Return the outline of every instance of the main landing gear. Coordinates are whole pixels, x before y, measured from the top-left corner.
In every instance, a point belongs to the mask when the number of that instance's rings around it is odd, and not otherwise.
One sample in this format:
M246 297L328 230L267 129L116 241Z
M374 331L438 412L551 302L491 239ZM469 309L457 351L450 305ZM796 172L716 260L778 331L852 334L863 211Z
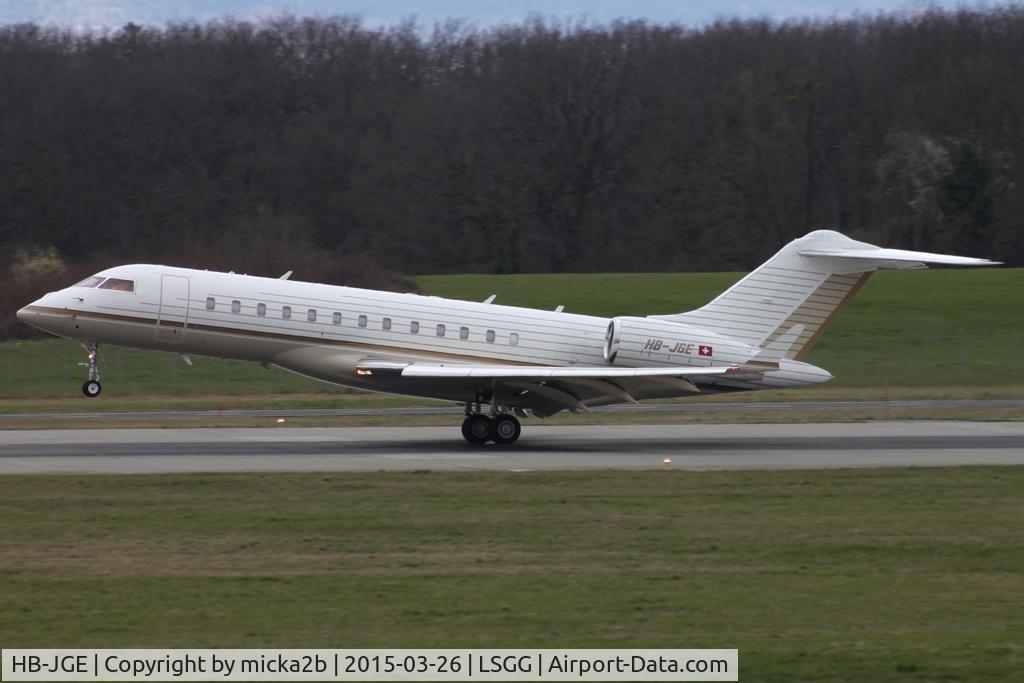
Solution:
M521 426L519 421L515 416L506 413L497 415L492 418L481 414L477 413L467 415L462 425L462 434L469 443L476 445L482 445L491 440L498 445L509 445L517 441L521 433Z
M83 394L90 399L99 396L102 390L97 360L97 356L99 347L99 343L93 342L88 344L83 344L87 351L88 362L79 364L88 367L88 379L83 383L82 388Z

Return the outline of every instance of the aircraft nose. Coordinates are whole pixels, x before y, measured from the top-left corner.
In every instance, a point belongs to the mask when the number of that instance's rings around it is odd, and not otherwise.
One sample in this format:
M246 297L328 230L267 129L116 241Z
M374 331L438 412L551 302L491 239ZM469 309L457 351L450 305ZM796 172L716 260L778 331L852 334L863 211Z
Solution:
M65 315L61 309L65 307L55 300L55 293L50 293L18 310L16 314L17 319L22 322L45 332L57 334L64 328L64 321Z
M16 314L17 319L23 323L31 325L38 317L38 313L33 310L37 303L36 301L18 310Z

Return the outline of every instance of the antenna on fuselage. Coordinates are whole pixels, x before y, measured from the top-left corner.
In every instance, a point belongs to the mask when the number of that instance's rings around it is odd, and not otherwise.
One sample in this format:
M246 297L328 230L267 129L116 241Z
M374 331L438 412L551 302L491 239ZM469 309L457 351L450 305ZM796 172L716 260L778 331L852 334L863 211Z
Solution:
M293 271L289 270L278 278L279 279L284 280L288 280L293 273Z
M488 297L481 303L486 304L491 304L495 299L497 294L493 294Z

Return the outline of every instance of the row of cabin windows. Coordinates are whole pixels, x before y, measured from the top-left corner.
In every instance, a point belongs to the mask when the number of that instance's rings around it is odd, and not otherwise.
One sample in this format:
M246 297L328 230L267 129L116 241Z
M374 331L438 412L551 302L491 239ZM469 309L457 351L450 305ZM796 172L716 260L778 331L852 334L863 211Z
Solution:
M292 307L286 305L281 308L281 319L292 319ZM459 339L468 340L471 332L468 327L462 325L459 329ZM446 324L437 324L435 329L436 337L446 337ZM357 323L360 328L366 328L368 324L368 317L364 313L357 317ZM257 315L264 318L267 313L267 307L265 303L258 303L256 309ZM392 328L392 318L384 317L381 323L381 328L389 332ZM496 331L488 329L485 333L485 338L488 343L494 343L496 339ZM316 309L308 309L306 319L310 322L316 322L318 313ZM410 334L419 334L421 324L417 321L410 321ZM241 302L237 300L231 300L231 313L241 313ZM206 309L211 311L216 309L216 301L214 297L207 297L206 302ZM509 333L509 344L517 347L519 340L519 333ZM333 312L332 323L336 325L341 325L343 315L339 312Z

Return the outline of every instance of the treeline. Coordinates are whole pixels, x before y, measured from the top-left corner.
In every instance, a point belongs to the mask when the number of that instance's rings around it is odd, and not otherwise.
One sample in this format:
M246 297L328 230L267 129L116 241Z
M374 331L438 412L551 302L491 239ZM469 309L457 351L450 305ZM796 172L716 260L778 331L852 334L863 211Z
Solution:
M353 18L304 19L287 16L256 23L230 21L149 28L130 25L108 33L82 33L22 24L0 28L0 243L9 266L18 251L54 249L63 262L142 260L216 266L271 275L285 269L343 280L353 262L371 273L589 271L748 269L795 235L826 226L893 246L979 255L1024 264L1024 9L1019 6L814 22L724 21L698 30L633 21L604 26L536 21L484 29L453 23L426 32L411 24L374 29Z

